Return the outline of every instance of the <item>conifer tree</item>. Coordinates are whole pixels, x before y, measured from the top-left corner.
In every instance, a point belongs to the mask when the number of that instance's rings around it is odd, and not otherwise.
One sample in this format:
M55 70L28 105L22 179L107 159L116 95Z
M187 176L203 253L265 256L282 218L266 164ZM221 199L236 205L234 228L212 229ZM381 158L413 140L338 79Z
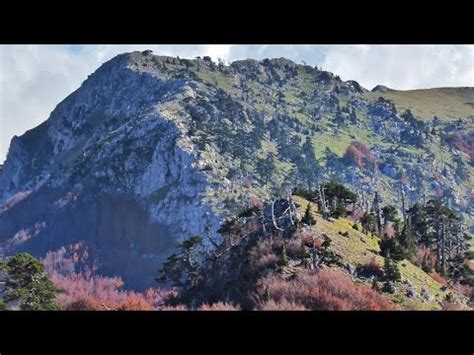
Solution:
M311 205L311 203L308 203L305 213L301 221L303 223L310 226L315 225L316 222L312 214Z
M18 302L21 310L58 310L59 308L55 300L58 290L45 273L43 264L31 255L27 253L20 253L10 258L1 268L6 272L7 276L5 283L6 290L3 299L4 304L3 307L7 306L8 302L13 301Z
M398 281L401 279L401 275L397 265L396 262L394 262L390 256L391 255L387 255L385 258L384 263L384 276L385 280L392 281Z

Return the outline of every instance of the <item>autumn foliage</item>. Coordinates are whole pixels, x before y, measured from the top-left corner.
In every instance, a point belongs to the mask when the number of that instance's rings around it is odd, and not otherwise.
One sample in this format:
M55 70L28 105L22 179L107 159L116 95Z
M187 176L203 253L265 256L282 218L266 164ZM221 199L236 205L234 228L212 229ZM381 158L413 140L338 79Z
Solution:
M240 308L231 304L222 302L216 302L218 303L210 304L204 304L199 307L198 310L205 311L236 311L240 310Z
M282 309L286 307L293 309L326 310L392 310L396 307L382 295L366 286L355 284L350 278L341 271L333 269L322 269L303 274L292 280L284 280L277 276L270 276L262 280L260 289L264 290L266 289L270 299L261 301L261 309Z
M450 135L447 139L455 148L469 156L471 160L474 160L474 135L470 134L466 134L457 133Z
M56 299L62 309L71 310L149 310L160 309L168 297L172 296L173 292L154 289L149 289L142 293L122 289L124 283L120 277L106 277L97 274L95 267L86 266L89 255L87 249L81 242L48 253L43 261L45 269L51 280L61 290Z
M375 161L375 157L371 151L366 145L358 141L354 141L350 143L345 152L344 157L349 162L354 164L360 168L367 168L371 166Z

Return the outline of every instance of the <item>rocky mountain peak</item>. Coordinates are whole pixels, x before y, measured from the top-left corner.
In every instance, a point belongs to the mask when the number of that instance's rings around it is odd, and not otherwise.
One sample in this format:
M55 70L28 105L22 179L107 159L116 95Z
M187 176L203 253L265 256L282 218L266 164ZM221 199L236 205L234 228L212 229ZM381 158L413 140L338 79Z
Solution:
M463 129L472 130L471 120L453 126L438 118L445 135L439 134L413 114L408 117L389 100L373 98L355 81L344 82L334 74L284 59L242 60L227 65L213 62L210 58L183 59L156 55L146 51L120 54L98 68L78 89L59 104L44 123L12 140L7 159L0 173L0 248L7 254L25 250L41 258L49 251L77 242L93 245L94 257L104 274L119 274L135 288L153 283L154 273L177 242L194 234L208 233L217 237L220 223L227 216L297 185L310 186L321 180L336 180L351 187L365 196L372 196L376 186L386 201L395 201L402 181L407 187L407 199L411 204L427 195L440 195L468 217L471 212L469 182L472 172L472 163L462 142L464 135L453 135ZM143 278L137 281L130 272L132 268L143 270ZM455 160L452 151L460 152ZM367 159L378 164L366 164Z

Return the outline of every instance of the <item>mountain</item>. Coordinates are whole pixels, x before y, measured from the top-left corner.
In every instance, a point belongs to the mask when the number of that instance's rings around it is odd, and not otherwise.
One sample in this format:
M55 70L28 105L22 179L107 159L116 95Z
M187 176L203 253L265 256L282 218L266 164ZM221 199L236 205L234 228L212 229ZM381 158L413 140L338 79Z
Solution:
M314 187L318 181L334 180L346 185L361 196L364 204L371 204L376 190L384 203L401 207L401 193L407 206L434 196L462 214L472 234L473 228L474 92L472 88L433 89L404 92L385 88L369 91L354 81L343 82L337 75L285 59L243 60L227 65L213 62L207 57L192 60L153 55L150 51L121 54L104 64L75 91L57 106L45 122L21 136L12 139L7 159L0 169L0 240L2 253L8 256L25 250L42 259L48 252L81 242L89 246L89 257L104 275L121 275L129 288L142 289L153 284L158 269L177 243L193 235L207 234L220 239L218 230L224 218L237 214L255 200L265 200L294 186Z

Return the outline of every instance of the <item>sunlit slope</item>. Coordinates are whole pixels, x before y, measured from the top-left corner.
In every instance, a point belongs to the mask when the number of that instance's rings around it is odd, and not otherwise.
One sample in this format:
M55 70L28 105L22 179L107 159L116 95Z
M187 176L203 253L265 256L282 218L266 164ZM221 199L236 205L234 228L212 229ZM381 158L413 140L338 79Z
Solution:
M380 266L383 267L384 261L384 257L379 255L380 249L378 242L379 238L373 235L367 234L353 228L354 222L347 218L341 218L328 221L323 219L319 213L313 212L313 215L316 221L316 225L312 227L312 231L319 236L325 233L332 241L331 248L342 257L343 262L354 270L359 266L363 266L374 257ZM420 268L408 260L404 259L398 263L399 270L402 276L402 280L394 284L396 291L393 295L384 294L402 309L436 310L441 308L440 302L444 299L447 293L452 292L457 297L464 297L451 290L445 290L444 285L440 283ZM308 201L298 196L294 196L295 203L298 205L298 212L300 216L304 214ZM415 291L417 296L414 298L407 297L407 290L409 283ZM355 281L371 285L371 280L352 275ZM421 297L422 293L429 295L429 297ZM313 205L313 211L317 210L316 205Z
M410 109L415 116L425 120L431 119L435 116L439 118L452 121L461 118L474 117L474 88L470 87L463 87L461 88L441 88L401 91L395 90L388 90L384 92L370 92L365 95L372 99L376 99L381 96L393 102L399 110L403 110Z

